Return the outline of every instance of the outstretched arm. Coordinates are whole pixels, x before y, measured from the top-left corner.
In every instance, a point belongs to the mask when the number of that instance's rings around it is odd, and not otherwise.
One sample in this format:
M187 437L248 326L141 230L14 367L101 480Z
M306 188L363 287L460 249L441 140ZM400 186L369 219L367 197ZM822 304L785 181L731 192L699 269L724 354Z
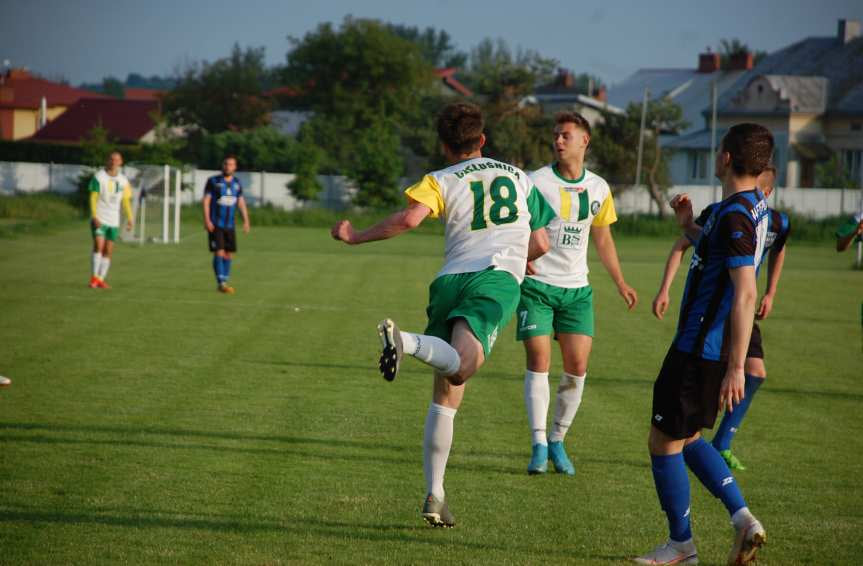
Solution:
M691 246L688 238L684 236L675 241L672 247L666 262L662 280L657 294L652 303L653 313L658 319L662 320L669 305L669 290L686 250Z
M600 257L602 263L616 285L619 293L626 303L630 310L636 306L638 300L636 291L625 282L619 262L615 244L613 239L609 224L604 226L592 226L591 233L594 245Z
M349 220L343 220L334 225L330 233L334 239L353 245L392 238L417 227L433 211L427 206L417 202L412 202L407 208L391 215L372 227L362 231L356 231Z

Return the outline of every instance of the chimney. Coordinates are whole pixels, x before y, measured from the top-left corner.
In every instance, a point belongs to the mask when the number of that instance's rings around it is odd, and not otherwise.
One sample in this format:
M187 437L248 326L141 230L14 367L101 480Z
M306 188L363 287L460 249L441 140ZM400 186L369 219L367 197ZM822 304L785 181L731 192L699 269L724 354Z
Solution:
M720 68L720 57L718 53L711 53L709 47L706 53L699 54L699 58L698 73L712 73L718 71Z
M735 53L730 56L728 69L734 71L736 70L745 71L752 69L754 61L752 52L745 52Z
M602 102L607 102L607 91L605 85L601 85L594 98Z
M19 80L24 79L28 79L32 77L28 69L24 68L11 68L7 73L7 78L12 79L17 79Z
M861 36L861 24L860 20L852 20L840 19L838 22L838 38L841 44L846 44Z

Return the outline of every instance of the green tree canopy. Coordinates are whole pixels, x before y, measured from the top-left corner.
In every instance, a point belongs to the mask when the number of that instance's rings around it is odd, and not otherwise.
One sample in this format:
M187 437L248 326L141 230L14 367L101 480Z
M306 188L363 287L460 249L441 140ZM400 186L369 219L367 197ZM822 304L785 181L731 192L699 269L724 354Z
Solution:
M641 104L632 103L627 107L625 116L607 115L605 121L594 129L588 156L589 163L614 185L631 186L636 184L637 156L642 108ZM646 114L641 178L641 182L646 184L651 199L657 204L660 216L666 214L665 192L671 183L668 167L671 151L661 146L661 134L679 131L688 125L683 119L681 107L667 97L649 100Z
M294 39L283 71L285 80L298 93L289 103L293 108L313 111L313 116L301 129L299 138L320 148L326 158L323 168L345 172L358 183L357 204L386 206L400 202L397 180L405 172L405 161L414 144L421 152L429 136L418 135L416 130L430 127L434 117L426 114L435 79L432 67L417 44L397 35L381 22L347 17L338 29L329 23L323 23L300 39Z
M269 123L270 101L263 93L269 72L264 65L264 48L248 48L244 50L235 44L230 56L211 63L204 63L190 66L178 80L176 87L167 94L164 100L164 110L168 119L172 124L197 126L212 133L230 130L238 131L252 129Z

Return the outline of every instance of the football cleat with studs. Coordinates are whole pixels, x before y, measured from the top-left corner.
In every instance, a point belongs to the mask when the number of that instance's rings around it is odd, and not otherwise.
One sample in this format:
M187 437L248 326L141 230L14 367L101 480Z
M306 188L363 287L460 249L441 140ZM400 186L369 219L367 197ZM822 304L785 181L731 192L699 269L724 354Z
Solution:
M447 503L443 500L439 500L431 494L428 494L424 503L422 514L424 520L433 527L451 528L455 526L455 519L448 509Z
M399 329L394 321L390 319L385 319L378 324L377 329L382 346L382 352L379 361L379 369L383 377L388 381L393 381L396 377L400 368L400 364L403 356L403 345Z

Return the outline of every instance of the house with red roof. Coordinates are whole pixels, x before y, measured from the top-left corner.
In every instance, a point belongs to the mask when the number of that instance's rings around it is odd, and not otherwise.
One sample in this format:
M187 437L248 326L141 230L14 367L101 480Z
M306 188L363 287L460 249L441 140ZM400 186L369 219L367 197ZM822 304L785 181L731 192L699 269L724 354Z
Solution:
M0 75L0 140L17 140L30 137L45 123L55 120L81 98L109 98L104 95L72 87L68 85L43 79L35 76L25 69L11 69Z
M134 100L107 98L82 98L69 107L67 111L41 129L31 138L35 141L40 141L56 143L77 143L98 125L108 131L108 139L123 144L150 143L155 141L159 104L158 100Z

